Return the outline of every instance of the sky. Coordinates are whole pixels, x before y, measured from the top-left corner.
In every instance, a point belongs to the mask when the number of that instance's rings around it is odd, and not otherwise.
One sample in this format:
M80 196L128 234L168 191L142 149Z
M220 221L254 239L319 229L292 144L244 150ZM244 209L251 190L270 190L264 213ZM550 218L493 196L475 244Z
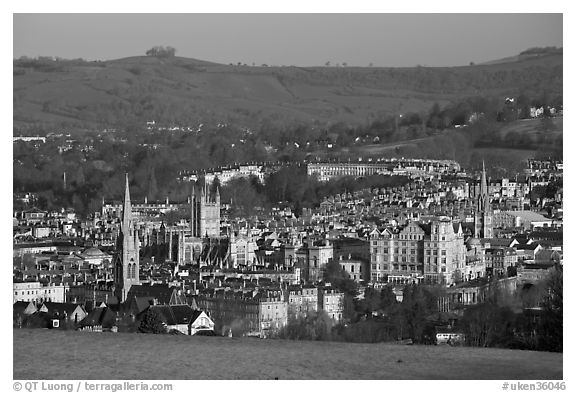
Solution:
M175 47L176 55L227 64L232 63L308 66L324 65L328 61L333 65L345 63L349 66L387 66L391 67L414 66L457 66L494 60L515 55L530 47L563 46L563 14L490 14L486 13L448 14L388 14L378 13L356 14L175 14L157 13L135 14L96 14L92 13L74 14L54 13L50 14L14 13L13 18L13 57L55 56L65 58L83 58L87 60L106 60L143 55L151 46L160 45Z

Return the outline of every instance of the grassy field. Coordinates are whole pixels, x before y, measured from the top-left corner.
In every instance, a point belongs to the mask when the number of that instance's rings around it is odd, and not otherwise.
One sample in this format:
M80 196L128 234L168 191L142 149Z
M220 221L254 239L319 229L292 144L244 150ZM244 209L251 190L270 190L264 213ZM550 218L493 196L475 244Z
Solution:
M486 379L562 379L562 354L496 349L437 346L406 346L390 344L363 344L269 340L238 338L171 336L132 334L95 333L33 329L14 329L14 379L165 379L170 380L215 379L366 379L400 380L421 379Z
M528 137L536 137L544 132L538 129L541 127L542 119L525 119L512 122L501 129L500 133L501 137L505 137L509 132L515 132L524 135ZM563 134L563 117L556 117L551 119L551 122L555 125L555 130L547 131L545 133L555 136Z

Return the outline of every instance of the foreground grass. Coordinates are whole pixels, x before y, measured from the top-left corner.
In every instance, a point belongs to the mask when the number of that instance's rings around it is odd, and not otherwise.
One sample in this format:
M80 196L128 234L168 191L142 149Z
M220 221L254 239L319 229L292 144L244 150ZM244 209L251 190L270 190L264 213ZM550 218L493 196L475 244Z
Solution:
M94 333L37 329L14 329L14 379L123 379L144 380L163 379L172 380L205 379L446 379L562 379L562 354L512 350L439 346L405 346L390 344L363 344L277 340L263 340L247 338L200 337L161 335Z

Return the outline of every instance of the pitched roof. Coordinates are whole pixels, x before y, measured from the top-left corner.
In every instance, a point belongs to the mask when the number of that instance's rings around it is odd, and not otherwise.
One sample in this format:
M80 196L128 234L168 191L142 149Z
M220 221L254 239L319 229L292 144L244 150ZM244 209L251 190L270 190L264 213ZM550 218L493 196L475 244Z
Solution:
M61 315L65 314L70 315L75 312L79 308L84 311L82 306L78 304L70 303L43 302L43 306L47 309L49 314L55 314L57 313Z
M156 285L132 285L127 296L127 302L131 299L135 297L156 299L158 304L169 304L174 289L165 284L158 284Z
M512 242L512 239L502 238L484 238L480 241L484 244L489 243L491 248L505 247L509 247Z
M116 313L107 307L97 307L90 312L80 323L80 326L93 326L98 325L104 328L110 328L116 325Z
M29 306L34 303L23 301L18 301L13 304L13 311L20 314L24 313ZM35 308L37 307L35 306L34 306Z
M193 316L197 311L193 310L190 306L186 305L163 305L161 306L150 306L150 309L156 310L161 316L163 320L168 326L180 324L187 324L194 321Z
M514 246L515 249L520 250L534 250L539 246L540 246L539 244L535 242L536 243L526 244L519 244Z

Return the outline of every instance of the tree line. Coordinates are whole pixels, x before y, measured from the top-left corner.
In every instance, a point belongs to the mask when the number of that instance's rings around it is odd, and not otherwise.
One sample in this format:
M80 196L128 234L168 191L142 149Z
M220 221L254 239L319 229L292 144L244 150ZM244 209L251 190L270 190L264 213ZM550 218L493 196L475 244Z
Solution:
M454 330L465 333L465 345L477 347L492 347L563 352L563 273L561 266L556 266L546 279L534 285L526 285L512 294L503 294L494 283L489 292L486 302L465 308L460 317L438 311L437 300L446 294L446 288L419 284L404 286L402 302L397 301L395 294L389 285L382 289L366 288L362 299L358 299L357 286L335 261L328 264L323 278L345 294L343 323L337 324L323 311L308 314L307 316L293 319L278 335L282 338L301 340L322 340L356 342L386 342L408 340L417 344L436 344L436 327L451 325Z

